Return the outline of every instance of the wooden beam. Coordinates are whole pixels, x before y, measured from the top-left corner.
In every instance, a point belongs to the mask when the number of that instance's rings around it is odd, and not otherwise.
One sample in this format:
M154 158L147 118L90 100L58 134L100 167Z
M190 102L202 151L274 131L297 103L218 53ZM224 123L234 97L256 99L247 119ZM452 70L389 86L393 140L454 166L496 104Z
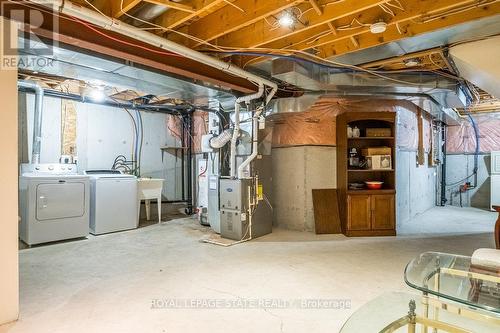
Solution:
M331 31L334 36L336 36L338 33L334 25L332 24L334 23L328 22L327 24Z
M442 0L438 1L430 0L421 0L416 2L406 2L405 12L399 12L393 17L385 21L390 26L396 26L408 21L422 19L426 16L476 2L473 0ZM276 43L265 45L265 47L276 48L290 48L302 50L319 47L323 45L332 43L364 33L369 32L369 27L360 27L360 29L339 31L337 35L325 35L319 38L313 43L302 43L300 39L302 35L284 40L280 43ZM355 16L345 17L340 22L336 22L338 26L349 24L355 17L359 22L368 23L374 22L380 18L383 13L378 7L368 10Z
M226 6L216 11L210 15L190 25L189 29L189 33L205 41L209 41L229 33L234 32L238 33L238 30L259 21L263 21L267 17L281 13L285 9L296 6L305 0L276 0L272 1L266 0L235 0L232 6ZM197 45L193 45L195 48Z
M122 5L122 1L120 0L114 0L112 3L112 16L115 18L119 18L132 9L142 1L140 0L123 0L123 8Z
M188 5L168 0L142 0L145 2L166 7L184 12L190 13L194 13L195 9L192 7Z
M401 56L397 56L389 58L371 62L360 65L360 67L367 68L377 68L389 66L392 66L397 63L403 65L400 67L404 67L404 60L415 59L419 59L436 55L442 55L442 48L433 48L429 49L421 51L409 53Z
M324 45L339 43L340 42L351 46L350 50L355 50L352 46L351 37L367 33L371 35L374 39L381 38L384 34L371 34L369 27L362 27L352 30L337 30L337 34L319 33L327 30L327 26L323 27L317 27L261 46L263 47L277 49L284 49L305 50L314 48L318 48L323 52L320 47ZM404 12L397 12L396 16L386 20L388 24L388 30L397 29L397 24L401 29L401 24L405 22L417 21L429 16L437 13L476 2L473 0L442 0L438 1L430 0L420 0L411 2L405 2L406 6ZM374 22L379 19L384 12L377 6L364 11L358 14L346 16L342 18L329 23L338 27L350 24L354 18L363 23ZM307 39L311 31L315 31L319 36L315 40ZM252 63L258 62L265 59L252 60Z
M495 1L493 4L474 7L466 11L440 17L441 18L424 23L414 22L410 20L400 25L403 34L400 33L394 24L389 26L385 33L379 34L373 34L369 32L365 32L356 36L360 47L353 48L350 39L338 40L330 44L321 46L319 49L321 56L327 58L333 56L360 50L418 35L452 26L474 20L497 15L500 13L500 1Z
M323 13L323 12L322 8L321 8L316 0L309 0L309 2L314 10L315 10L318 15L322 15Z
M195 11L191 13L187 13L179 11L173 12L174 13L167 12L163 14L155 20L155 23L164 27L167 29L174 29L189 21L215 10L223 6L227 5L227 1L224 0L195 0L191 2ZM233 2L233 0L228 0L228 1Z
M387 2L389 0L345 0L347 1L335 2L323 8L323 15L318 16L316 12L311 10L307 11L310 7L309 2L298 6L304 13L300 20L305 24L289 28L270 29L269 25L264 20L260 20L251 25L237 31L228 34L218 39L217 44L222 46L239 47L258 47L301 33L308 35L308 30L313 29L326 24L336 19L352 15L363 11L373 7L378 7L379 4Z

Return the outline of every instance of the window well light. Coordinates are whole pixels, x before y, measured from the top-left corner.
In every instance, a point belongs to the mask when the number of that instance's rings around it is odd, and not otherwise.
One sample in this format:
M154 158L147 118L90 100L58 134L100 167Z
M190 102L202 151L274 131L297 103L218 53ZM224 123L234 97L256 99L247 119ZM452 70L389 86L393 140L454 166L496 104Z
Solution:
M105 94L103 89L91 89L89 93L89 98L96 102L103 102L106 98L106 94Z

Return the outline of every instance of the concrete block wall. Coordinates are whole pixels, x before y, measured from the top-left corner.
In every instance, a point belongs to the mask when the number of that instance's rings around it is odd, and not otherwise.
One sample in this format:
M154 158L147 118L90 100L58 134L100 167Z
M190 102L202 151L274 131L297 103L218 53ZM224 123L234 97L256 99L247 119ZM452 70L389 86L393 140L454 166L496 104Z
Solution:
M396 205L397 227L408 222L417 215L422 213L435 206L437 191L436 187L437 177L437 169L434 167L428 167L427 154L424 165L417 166L417 153L413 151L406 151L398 150L397 155L396 180L397 184Z
M297 147L272 148L273 184L274 225L292 230L314 232L314 216L312 200L312 189L331 188L336 188L336 147L308 146L301 146Z
M461 194L462 198L462 206L489 209L490 205L490 164L491 158L490 154L480 154L478 161L478 183L476 188ZM473 173L474 165L474 154L449 154L447 157L447 184L453 184L465 178ZM446 192L447 204L455 206L460 206L460 199L459 186L466 181L460 183L452 186L448 186ZM472 177L467 180L472 183L474 178Z

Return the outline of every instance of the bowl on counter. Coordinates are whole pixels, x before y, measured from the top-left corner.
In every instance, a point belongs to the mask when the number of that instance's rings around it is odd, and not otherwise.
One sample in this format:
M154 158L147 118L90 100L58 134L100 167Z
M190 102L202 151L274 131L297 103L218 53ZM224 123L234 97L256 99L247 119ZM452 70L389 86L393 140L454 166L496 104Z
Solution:
M380 181L365 181L366 187L369 189L375 190L383 188L382 187L384 182Z

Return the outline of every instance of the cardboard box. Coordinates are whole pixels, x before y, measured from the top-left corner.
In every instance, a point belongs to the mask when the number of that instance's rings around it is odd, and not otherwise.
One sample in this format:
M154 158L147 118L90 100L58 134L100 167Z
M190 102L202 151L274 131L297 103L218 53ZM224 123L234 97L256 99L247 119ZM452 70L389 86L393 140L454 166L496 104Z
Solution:
M391 147L368 147L361 150L363 156L383 155L392 155L392 151Z
M366 137L390 137L392 136L392 132L390 128L367 128L366 131Z
M366 157L368 169L375 170L381 170L392 169L392 162L391 155L375 155L373 156L368 156Z

